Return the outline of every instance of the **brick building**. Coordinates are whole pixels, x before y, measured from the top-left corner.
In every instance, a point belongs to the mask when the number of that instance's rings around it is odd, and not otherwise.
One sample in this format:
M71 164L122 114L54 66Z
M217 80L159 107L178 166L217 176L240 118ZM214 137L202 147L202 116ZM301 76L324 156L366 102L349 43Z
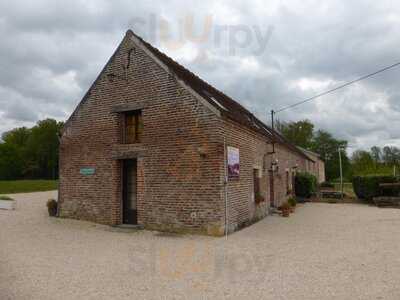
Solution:
M260 121L245 108L192 73L144 41L129 30L115 52L67 122L61 134L60 163L59 216L87 220L109 225L128 224L139 224L145 228L166 231L197 232L221 236L225 231L232 232L266 216L271 205L279 206L291 194L293 173L297 170L306 170L306 165L313 162L305 153L289 143Z
M306 154L313 162L314 163L308 163L308 168L307 166L306 171L313 174L317 177L318 183L321 183L326 181L325 170L325 164L323 160L321 158L319 154L303 148L299 147L298 148Z

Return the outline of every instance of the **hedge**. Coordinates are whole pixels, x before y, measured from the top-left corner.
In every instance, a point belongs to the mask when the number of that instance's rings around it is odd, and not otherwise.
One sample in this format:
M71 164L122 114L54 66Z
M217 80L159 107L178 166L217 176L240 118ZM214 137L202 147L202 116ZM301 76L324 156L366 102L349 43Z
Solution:
M333 188L335 187L334 184L333 184L329 182L323 182L318 185L322 188Z
M398 182L398 178L392 176L371 175L367 176L354 176L352 182L354 191L358 198L370 201L375 197L384 196L399 196L400 192L400 187L389 187L391 188L386 187L384 188L380 187L380 183L393 183Z
M317 178L313 175L309 173L303 172L305 173L301 172L296 174L295 179L295 192L296 196L305 198L309 198L313 195L312 194L316 192L317 182Z

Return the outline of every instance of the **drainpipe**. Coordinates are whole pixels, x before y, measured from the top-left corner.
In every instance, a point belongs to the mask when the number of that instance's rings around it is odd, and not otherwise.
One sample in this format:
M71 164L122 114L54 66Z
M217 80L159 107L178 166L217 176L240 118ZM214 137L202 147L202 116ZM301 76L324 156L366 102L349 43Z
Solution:
M227 163L226 144L226 139L224 135L224 189L225 207L225 232L226 240L228 237L228 224L229 226L228 217L228 182L227 167Z
M342 160L341 153L342 149L343 148L339 147L338 152L339 152L339 156L340 170L340 179L341 195L341 200L343 200L343 175L342 164Z
M272 178L270 179L272 183L272 186L270 183L270 189L272 189L270 193L270 197L271 197L270 201L270 205L271 207L274 206L275 208L275 197L274 184L275 186L274 179L274 167L275 147L275 119L274 121L275 111L273 110L271 110L271 118L272 138L272 146L271 165L271 171L270 175Z
M60 179L60 155L58 155L58 175L57 192L57 217L59 217L60 213ZM56 133L58 138L59 144L59 148L58 152L60 153L61 138L61 134L59 132L57 133Z

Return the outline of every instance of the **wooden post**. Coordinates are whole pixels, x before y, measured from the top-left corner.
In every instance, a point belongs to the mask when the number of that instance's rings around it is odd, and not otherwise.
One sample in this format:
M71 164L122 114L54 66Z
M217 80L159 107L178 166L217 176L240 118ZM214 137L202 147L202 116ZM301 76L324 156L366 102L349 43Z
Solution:
M343 201L343 177L342 164L342 160L341 153L342 149L343 148L339 147L339 156L340 170L340 174L341 190L341 198Z

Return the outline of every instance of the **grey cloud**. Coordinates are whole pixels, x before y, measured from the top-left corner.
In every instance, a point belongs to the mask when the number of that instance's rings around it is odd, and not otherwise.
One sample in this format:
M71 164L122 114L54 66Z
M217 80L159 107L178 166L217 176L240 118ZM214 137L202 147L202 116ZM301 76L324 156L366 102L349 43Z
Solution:
M37 120L38 116L35 112L31 109L25 106L22 106L18 104L14 105L11 105L5 113L4 116L5 118L18 121L29 122L33 122Z
M268 121L268 110L279 108L322 92L323 90L396 62L400 45L397 32L400 24L400 5L388 0L326 1L270 1L254 0L249 2L237 1L183 1L175 0L164 2L116 0L65 1L38 0L29 2L17 1L0 3L0 112L1 117L0 132L44 117L67 118L114 50L127 28L131 27L146 39L153 39L155 44L206 80L241 102L264 121ZM400 137L398 131L400 107L398 80L400 73L399 69L383 74L342 91L279 114L278 118L288 121L309 118L320 128L326 129L360 147L368 148L373 144L395 143ZM151 20L166 20L170 26L173 39L177 37L178 23L188 14L193 14L195 33L202 33L206 16L212 16L213 28L239 25L251 29L255 26L264 37L270 27L274 29L263 53L259 53L255 30L247 46L236 47L232 57L230 36L222 33L218 40L213 36L200 43L187 42L181 49L170 49L155 35L159 29ZM324 86L311 86L306 89L296 85L300 79L329 83ZM194 51L201 53L200 57L193 56Z

